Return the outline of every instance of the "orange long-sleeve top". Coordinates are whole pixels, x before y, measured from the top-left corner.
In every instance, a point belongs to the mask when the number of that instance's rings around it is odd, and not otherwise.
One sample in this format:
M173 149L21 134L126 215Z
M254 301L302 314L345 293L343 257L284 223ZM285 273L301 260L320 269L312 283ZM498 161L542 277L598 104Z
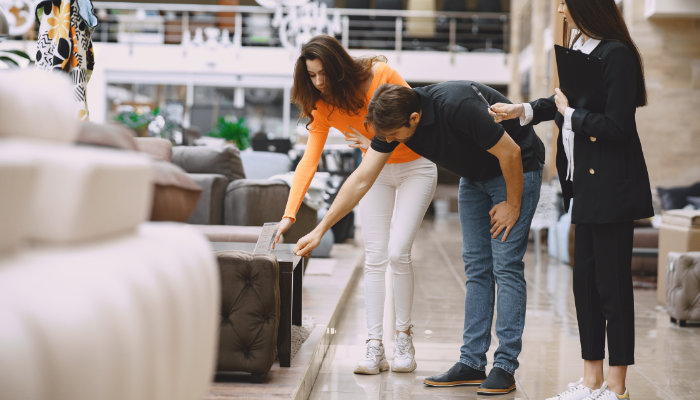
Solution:
M333 109L329 104L322 100L318 100L312 113L314 120L309 129L309 136L305 152L295 171L290 192L285 210L284 217L294 220L303 199L315 174L330 128L333 127L346 134L350 126L358 131L371 140L374 135L372 129L365 129L364 120L368 110L368 105L375 90L383 83L398 84L408 87L409 86L401 76L393 69L384 63L378 63L375 69L373 78L365 97L365 104L360 112L354 115L343 110ZM402 163L416 160L420 156L401 143L392 153L387 163Z

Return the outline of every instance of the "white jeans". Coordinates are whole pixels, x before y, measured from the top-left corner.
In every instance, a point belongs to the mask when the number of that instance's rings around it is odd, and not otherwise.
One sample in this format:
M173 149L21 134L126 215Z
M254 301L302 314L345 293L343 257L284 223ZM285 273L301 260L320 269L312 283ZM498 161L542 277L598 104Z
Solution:
M434 194L437 181L437 169L434 163L422 157L411 162L394 164L386 164L374 184L360 202L359 213L365 247L365 266L364 271L366 318L369 339L382 339L385 295L385 279L387 264L391 264L395 314L395 330L407 330L411 324L411 313L414 289L414 277L411 259L411 248L416 234Z

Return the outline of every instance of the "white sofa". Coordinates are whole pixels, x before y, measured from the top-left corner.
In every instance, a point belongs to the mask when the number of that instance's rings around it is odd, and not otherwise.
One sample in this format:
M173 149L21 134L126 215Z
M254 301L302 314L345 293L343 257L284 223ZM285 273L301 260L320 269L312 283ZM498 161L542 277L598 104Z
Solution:
M218 273L207 242L195 230L176 224L149 223L141 225L136 232L113 239L69 246L44 247L20 252L0 259L0 393L0 399L15 400L92 400L96 399L113 400L201 399L212 379L218 333Z
M145 223L150 211L152 170L145 156L128 152L71 146L77 124L37 124L37 119L48 118L59 121L51 112L61 107L48 103L49 112L37 113L20 108L2 108L21 92L37 94L32 73L23 72L16 75L0 75L0 177L4 189L0 197L0 400L199 400L206 393L212 379L216 358L220 301L218 268L207 240L197 230L180 223ZM38 79L54 88L71 88L56 76Z

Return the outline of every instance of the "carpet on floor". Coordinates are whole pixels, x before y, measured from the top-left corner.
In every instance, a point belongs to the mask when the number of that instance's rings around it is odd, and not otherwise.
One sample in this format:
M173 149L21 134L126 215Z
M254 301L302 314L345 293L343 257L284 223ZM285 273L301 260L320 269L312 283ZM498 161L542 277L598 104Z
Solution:
M291 351L290 353L292 361L303 344L309 337L313 329L314 325L313 318L310 316L302 316L302 325L300 326L292 325L291 330Z

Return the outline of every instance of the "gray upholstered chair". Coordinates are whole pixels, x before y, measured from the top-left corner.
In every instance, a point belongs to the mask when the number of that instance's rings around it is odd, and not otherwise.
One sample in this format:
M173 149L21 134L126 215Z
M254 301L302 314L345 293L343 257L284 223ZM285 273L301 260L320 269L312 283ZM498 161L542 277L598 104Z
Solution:
M203 191L199 201L188 222L192 224L211 225L261 226L266 222L275 222L280 220L283 214L289 192L289 188L286 182L268 179L247 179L239 150L232 146L219 147L207 146L175 146L172 150L172 162L188 172L189 176L201 186ZM302 204L297 217L297 222L285 235L285 242L294 242L314 228L318 212ZM285 157L284 155L269 152L270 156ZM275 169L274 172L286 172ZM285 169L289 170L288 162Z
M230 146L220 148L208 146L174 146L172 150L172 162L185 170L193 180L199 184L203 190L202 196L194 211L187 222L192 224L211 225L224 225L223 206L226 188L231 181L246 178L237 149Z

